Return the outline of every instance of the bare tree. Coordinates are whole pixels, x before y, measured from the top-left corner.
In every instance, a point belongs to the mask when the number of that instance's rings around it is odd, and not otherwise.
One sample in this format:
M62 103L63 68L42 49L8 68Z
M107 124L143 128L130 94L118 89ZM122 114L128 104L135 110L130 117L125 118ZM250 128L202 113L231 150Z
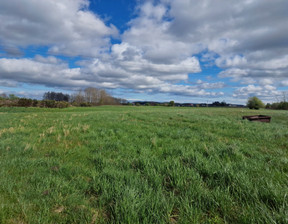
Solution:
M85 100L86 102L91 104L93 105L97 105L101 104L101 92L102 90L92 87L87 87L89 88L84 89Z
M72 103L75 103L76 105L80 105L80 104L85 102L85 98L82 90L80 90L76 93L71 95L70 99Z
M283 97L283 102L286 102L287 96L286 97L287 93L288 92L283 91L282 93Z
M119 101L118 101L113 97L109 95L106 91L106 90L94 88L95 87L88 87L83 90L81 90L77 93L72 96L71 97L71 101L78 105L85 103L96 106L97 105L110 105L119 104Z

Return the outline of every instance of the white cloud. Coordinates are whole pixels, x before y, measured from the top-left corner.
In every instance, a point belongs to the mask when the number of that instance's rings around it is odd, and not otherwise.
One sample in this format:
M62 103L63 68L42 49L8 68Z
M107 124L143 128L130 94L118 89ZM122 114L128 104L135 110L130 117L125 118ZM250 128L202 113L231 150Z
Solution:
M233 97L240 98L246 98L253 96L257 96L263 100L269 101L270 102L276 99L275 97L283 95L281 91L277 91L276 87L270 85L260 86L253 85L249 85L247 86L238 88L234 91L233 96Z
M263 61L259 61L255 63L251 63L250 67L257 69L258 68L269 70L287 69L288 67L288 55L286 55L279 58L273 58Z
M281 83L281 86L288 86L288 78L287 80L283 80Z
M0 1L0 39L3 45L9 48L17 46L25 47L30 45L37 46L50 46L50 52L57 54L96 56L102 51L108 49L110 44L109 36L113 35L117 35L117 30L113 25L107 26L98 16L87 10L90 2L86 0L10 0L8 1Z
M151 2L145 4L139 9L146 13L140 13L140 16L131 21L131 28L124 33L123 40L136 46L143 52L143 57L157 63L161 62L174 64L180 58L186 58L203 51L207 51L199 60L211 64L212 60L218 67L226 69L219 74L219 78L229 78L233 82L245 84L252 83L264 85L279 85L281 79L286 78L288 73L288 41L288 28L283 21L288 20L288 15L285 8L288 8L288 2L284 0L271 1L267 0L240 1L232 0L215 1L207 0L199 1L193 0L189 1L185 0L163 0L153 5ZM153 11L160 8L164 10L155 17ZM151 13L147 13L147 8L149 8ZM166 11L162 8L166 6Z
M126 71L124 66L120 67L116 64L111 64L97 60L92 63L86 61L87 65L82 68L69 68L67 63L57 60L53 57L45 58L41 56L37 56L33 59L0 59L0 78L12 83L12 80L16 80L20 83L41 84L52 87L64 87L68 88L93 86L101 88L120 88L133 89L137 92L158 93L163 93L190 96L197 96L201 97L205 96L212 97L218 96L224 94L221 92L212 92L207 90L223 88L225 84L221 82L215 83L208 83L204 82L199 85L181 85L168 82L169 76L171 76L175 79L181 78L179 74L175 77L161 67L156 69L161 70L161 75L155 76L148 73L140 73L131 72L128 68ZM183 70L182 66L179 66L180 73ZM187 78L186 76L182 78Z
M274 84L273 79L265 78L263 80L262 78L259 82L260 85L270 85Z
M23 82L53 86L80 87L92 85L105 88L123 88L152 93L163 93L179 95L212 97L224 94L218 90L228 86L220 79L228 79L237 86L240 84L248 86L237 88L234 93L234 97L240 97L244 98L252 94L267 96L273 94L278 94L277 86L287 86L288 62L288 27L284 21L288 20L288 1L284 0L224 0L220 1L204 0L172 0L144 1L138 6L134 18L128 23L129 27L120 37L122 43L112 45L110 37L118 35L118 31L113 25L107 24L97 15L88 10L89 0L21 0L0 1L0 40L5 51L11 56L21 56L22 52L17 47L38 46L49 47L49 52L55 56L46 57L39 55L31 59L0 59L0 76L3 80L0 85L9 85L14 81L18 84ZM218 75L216 82L209 82L201 81L193 84L189 83L189 76L201 72L200 60L208 66L215 65L223 69ZM56 57L57 54L74 56L85 55L88 60L78 61L79 68L69 68L68 64ZM188 83L181 86L177 83ZM212 89L216 92L208 91Z
M67 64L61 63L56 65L54 62L50 63L41 62L29 59L0 59L0 78L8 80L17 80L17 82L22 83L41 84L49 86L76 86L89 85L89 82L82 78L81 69L79 68L70 69Z
M225 70L221 72L220 72L218 76L221 78L229 78L227 77L235 78L244 77L249 75L249 74L248 70L236 68L232 68Z
M202 89L197 86L193 86L175 85L166 85L168 84L160 86L159 92L164 93L168 93L176 95L190 96L197 97L218 97L224 95L224 93L222 92L208 92L203 89Z
M34 59L36 62L39 62L51 64L57 64L61 63L61 60L53 56L44 57L40 55L36 55Z
M216 59L215 62L218 67L226 68L227 67L242 67L246 65L247 63L247 59L238 55L233 55L235 56L223 56Z
M130 29L124 32L122 38L123 42L126 42L141 49L143 51L145 59L152 61L156 63L173 63L191 56L193 53L198 53L202 50L202 46L192 43L188 44L180 39L178 40L172 35L170 34L169 30L171 25L171 21L166 20L166 16L168 12L168 8L162 4L154 5L150 2L145 2L139 9L139 16L134 19L130 22ZM151 11L148 14L148 8Z
M18 83L12 80L1 80L0 82L0 86L7 87L17 87L18 85Z

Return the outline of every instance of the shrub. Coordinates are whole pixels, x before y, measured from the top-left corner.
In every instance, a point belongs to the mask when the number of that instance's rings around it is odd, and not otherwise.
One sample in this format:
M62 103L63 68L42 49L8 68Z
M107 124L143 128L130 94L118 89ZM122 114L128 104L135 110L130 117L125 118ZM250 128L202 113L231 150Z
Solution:
M0 107L10 107L17 106L18 102L17 100L2 99L0 99Z
M32 106L33 101L31 100L33 99L21 98L18 100L17 106L22 107L28 107Z
M279 108L278 109L284 110L288 110L288 102L283 101L279 103Z
M288 102L282 101L280 102L269 104L266 105L266 108L271 109L286 110L288 110Z
M79 106L82 107L91 107L92 106L91 103L85 102L82 103L81 102Z
M69 103L65 101L61 101L49 100L43 100L39 102L40 107L51 108L65 108L69 107Z
M69 103L65 101L57 101L56 103L56 107L59 108L65 108L69 107Z
M255 97L251 97L248 99L247 106L249 109L257 109L264 108L265 105L264 104L258 97L254 96Z
M174 101L170 101L169 103L169 107L170 106L174 107L175 106L175 102Z
M43 100L41 101L40 102L40 107L51 108L56 108L56 101L52 100Z
M32 107L37 107L38 105L38 100L34 99L32 101Z

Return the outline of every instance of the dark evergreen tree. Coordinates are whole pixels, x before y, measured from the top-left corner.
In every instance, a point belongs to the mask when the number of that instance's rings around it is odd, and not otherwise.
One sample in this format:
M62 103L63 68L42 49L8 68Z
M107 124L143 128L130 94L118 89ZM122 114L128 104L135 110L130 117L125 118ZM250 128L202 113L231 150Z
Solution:
M64 101L68 102L70 97L68 94L64 94L61 92L46 92L45 94L44 92L43 99L44 100L51 100L60 101Z

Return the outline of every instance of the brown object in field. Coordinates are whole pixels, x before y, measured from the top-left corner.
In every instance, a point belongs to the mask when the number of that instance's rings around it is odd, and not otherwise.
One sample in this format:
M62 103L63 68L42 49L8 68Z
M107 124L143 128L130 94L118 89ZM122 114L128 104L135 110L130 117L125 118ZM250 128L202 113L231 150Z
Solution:
M251 116L243 116L242 119L248 119L250 121L254 121L263 122L270 123L271 117L272 116L260 115L253 115Z

